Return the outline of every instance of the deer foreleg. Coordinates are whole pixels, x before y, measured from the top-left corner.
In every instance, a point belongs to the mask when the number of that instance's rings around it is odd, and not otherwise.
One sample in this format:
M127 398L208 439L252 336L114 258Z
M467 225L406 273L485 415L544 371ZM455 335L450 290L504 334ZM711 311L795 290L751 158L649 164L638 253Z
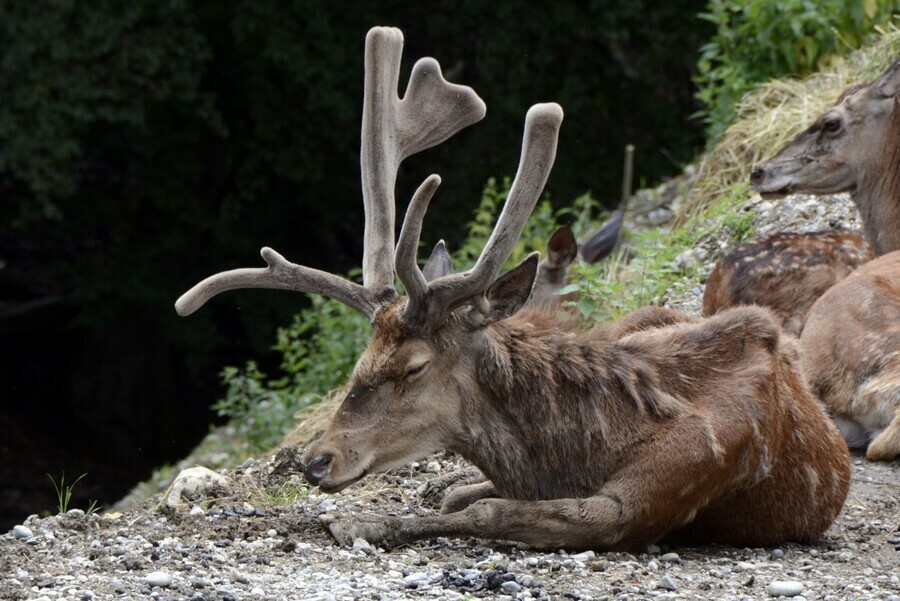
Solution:
M895 416L885 429L870 443L866 452L866 457L871 461L889 461L900 455L900 408L895 412Z
M543 548L594 549L614 548L621 542L631 517L620 499L601 495L584 499L564 499L544 501L521 501L502 499L482 499L455 513L413 518L394 518L378 516L357 516L342 518L322 515L322 520L334 538L341 544L349 545L357 538L362 538L375 545L391 548L421 539L448 536L464 536L517 541Z

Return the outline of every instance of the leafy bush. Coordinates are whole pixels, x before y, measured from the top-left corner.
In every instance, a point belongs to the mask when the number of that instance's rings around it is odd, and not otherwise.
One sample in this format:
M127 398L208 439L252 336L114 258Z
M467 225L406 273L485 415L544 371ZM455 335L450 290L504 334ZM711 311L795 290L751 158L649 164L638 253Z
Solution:
M696 80L700 87L697 97L706 107L698 113L708 125L708 141L714 142L734 118L736 102L757 83L782 75L803 76L818 70L820 66L842 52L859 48L874 32L875 25L888 23L896 9L895 0L821 0L709 0L706 11L698 16L715 24L716 34L702 47Z

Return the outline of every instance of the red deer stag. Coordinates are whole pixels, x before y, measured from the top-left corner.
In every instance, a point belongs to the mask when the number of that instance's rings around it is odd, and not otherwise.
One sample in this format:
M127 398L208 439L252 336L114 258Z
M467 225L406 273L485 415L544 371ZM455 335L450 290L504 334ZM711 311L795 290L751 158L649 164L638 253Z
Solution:
M403 36L397 29L375 28L367 36L362 155L363 196L366 213L362 285L288 262L268 247L261 251L269 267L224 272L199 283L175 303L180 314L189 314L218 292L243 287L269 287L321 293L348 304L370 318L375 333L352 373L349 391L325 433L307 449L303 460L306 479L326 492L341 491L370 473L392 469L442 449L454 450L480 468L489 481L450 491L440 515L421 517L331 516L323 521L337 541L348 545L358 536L385 547L436 536L471 536L519 541L544 548L599 549L637 547L669 535L680 541L712 541L755 546L816 539L841 509L849 484L849 456L842 437L800 380L791 358L796 354L767 310L741 307L703 321L657 306L635 312L613 327L586 329L552 311L520 311L532 289L538 262L537 252L503 275L499 274L544 186L554 159L562 112L558 104L537 104L528 111L518 172L494 230L473 269L428 280L417 265L416 252L425 210L440 180L429 176L412 198L395 248L393 234L395 173L402 158L438 142L483 116L485 107L472 89L445 83L434 59L423 59L414 66L405 97L396 96ZM395 272L407 291L405 298L394 291Z
M709 280L704 298L704 313L708 315L730 306L753 303L773 308L782 319L787 331L798 335L813 301L857 267L877 255L900 249L900 112L897 107L900 64L898 59L874 82L854 86L843 92L836 103L771 159L758 166L751 174L751 184L765 198L779 198L792 193L830 194L849 192L861 215L865 239L857 233L842 230L804 234L777 234L762 241L742 245L717 265Z
M811 309L800 339L802 371L810 388L830 410L840 430L851 447L866 449L866 457L873 461L887 461L900 456L900 251L894 251L864 265L824 294Z

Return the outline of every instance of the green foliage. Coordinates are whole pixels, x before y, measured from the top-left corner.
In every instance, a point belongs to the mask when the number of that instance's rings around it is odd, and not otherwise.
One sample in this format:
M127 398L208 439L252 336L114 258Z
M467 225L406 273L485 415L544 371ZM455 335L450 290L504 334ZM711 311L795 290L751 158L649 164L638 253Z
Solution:
M49 473L47 476L50 480L54 488L57 499L57 512L61 514L65 513L69 510L69 506L74 488L87 474L80 475L76 480L67 486L65 482L65 473L63 472L58 483ZM92 502L88 512L91 513L96 509L96 502Z
M835 55L858 48L875 33L874 26L888 22L897 10L896 0L717 0L709 0L706 11L698 16L715 25L716 31L711 40L702 47L696 80L700 88L696 96L706 106L698 113L708 125L708 142L713 143L731 122L735 114L735 105L754 85L779 76L802 76L814 72Z
M581 319L587 322L612 322L629 312L650 304L660 304L667 293L678 292L687 286L693 286L697 279L698 261L684 261L682 257L724 226L730 231L734 245L754 236L753 215L736 208L752 194L749 184L742 182L732 187L730 194L726 195L700 219L693 219L677 229L653 229L630 237L628 250L620 249L605 261L594 265L576 264L570 270L572 283L561 290L560 294L579 293L578 300L567 304L576 309Z

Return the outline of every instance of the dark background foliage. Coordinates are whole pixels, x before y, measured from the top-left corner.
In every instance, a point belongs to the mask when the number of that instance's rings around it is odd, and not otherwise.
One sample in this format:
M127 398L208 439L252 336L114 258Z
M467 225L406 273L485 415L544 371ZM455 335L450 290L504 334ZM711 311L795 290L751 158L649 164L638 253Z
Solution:
M294 261L342 273L360 264L362 207L359 190L359 138L364 37L373 24L400 26L406 37L401 83L418 57L435 56L452 81L472 85L488 105L488 118L441 146L410 159L401 170L397 193L399 211L425 174L440 173L444 181L425 224L425 240L444 237L457 244L487 178L515 172L525 111L533 102L556 101L567 111L549 191L559 207L587 189L600 199L616 198L623 145L637 144L637 176L650 183L677 172L701 144L702 126L686 118L696 110L691 79L699 48L713 27L694 16L704 8L702 1L483 2L478 0L353 2L184 0L0 1L0 399L0 523L37 509L27 495L53 493L44 473L88 474L77 493L112 501L156 465L178 458L209 429L211 403L222 395L217 376L224 365L265 353L277 324L286 324L306 299L297 294L250 292L227 294L185 321L176 317L171 303L200 278L227 267L261 265L257 250L268 243Z

